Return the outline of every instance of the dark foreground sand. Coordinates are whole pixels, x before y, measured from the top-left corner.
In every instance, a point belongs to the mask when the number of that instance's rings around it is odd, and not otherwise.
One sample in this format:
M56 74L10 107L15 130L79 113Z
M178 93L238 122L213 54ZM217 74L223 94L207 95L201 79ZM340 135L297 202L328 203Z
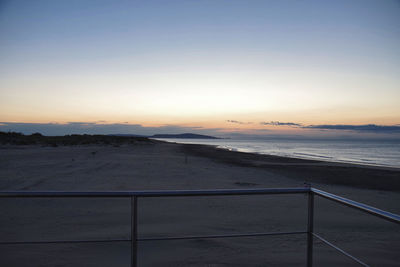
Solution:
M225 151L206 146L155 143L115 146L71 146L51 147L29 146L0 146L0 191L17 190L98 191L189 189L302 187L305 181L318 188L395 213L400 213L400 170L356 166L333 163L300 160ZM303 195L279 195L273 196L193 198L169 198L141 199L139 205L139 229L141 237L287 231L301 231L306 229L307 198ZM125 239L130 237L130 201L123 199L16 199L1 199L0 204L0 241L72 240ZM306 236L294 236L143 242L139 244L139 266L304 266L306 257ZM316 197L315 231L335 244L374 266L400 266L400 227L396 225ZM130 242L108 243L25 245L4 245L0 247L0 266L130 266ZM315 266L356 266L351 260L315 240Z

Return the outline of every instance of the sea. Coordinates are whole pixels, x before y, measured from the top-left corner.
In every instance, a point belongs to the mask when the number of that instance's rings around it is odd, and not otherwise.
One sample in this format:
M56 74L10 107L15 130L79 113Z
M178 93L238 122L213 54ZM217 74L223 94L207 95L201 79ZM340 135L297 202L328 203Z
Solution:
M305 159L309 159L333 162L347 163L376 166L400 168L400 140L312 140L282 139L264 139L260 140L246 139L175 139L169 138L167 139L158 139L168 142L211 145L228 150L264 154Z

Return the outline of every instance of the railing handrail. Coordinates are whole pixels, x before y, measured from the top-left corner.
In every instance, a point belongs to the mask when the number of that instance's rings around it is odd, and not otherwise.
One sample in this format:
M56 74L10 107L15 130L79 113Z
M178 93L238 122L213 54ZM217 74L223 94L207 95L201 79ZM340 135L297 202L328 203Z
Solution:
M386 211L355 201L311 187L302 187L298 188L268 188L246 189L216 189L194 190L154 190L132 191L89 191L85 192L69 191L4 191L0 192L0 198L58 198L81 197L96 197L105 198L109 197L113 198L138 197L163 197L196 196L203 196L246 195L281 194L313 193L317 195L359 210L395 223L400 224L400 215Z
M302 187L298 188L268 188L246 189L216 189L194 190L154 190L132 191L89 191L85 192L69 191L0 191L0 198L45 198L49 197L54 198L83 197L99 197L103 198L108 197L114 198L125 197L167 197L190 196L208 196L239 195L251 195L274 194L280 194L313 193L317 195L345 205L368 213L386 220L400 224L400 215L386 211L355 201L311 187Z
M400 215L396 214L386 211L358 202L339 196L314 188L311 188L312 193L316 194L317 195L328 199L342 204L356 209L370 214L392 222L400 224Z
M194 190L161 190L153 191L155 190L132 191L89 191L85 192L71 191L0 191L0 198L32 198L59 197L63 198L68 197L110 197L114 198L119 197L167 197L190 196L208 196L239 195L251 195L274 194L285 194L308 193L310 192L310 188L299 187L301 188L269 188L247 189L216 189Z

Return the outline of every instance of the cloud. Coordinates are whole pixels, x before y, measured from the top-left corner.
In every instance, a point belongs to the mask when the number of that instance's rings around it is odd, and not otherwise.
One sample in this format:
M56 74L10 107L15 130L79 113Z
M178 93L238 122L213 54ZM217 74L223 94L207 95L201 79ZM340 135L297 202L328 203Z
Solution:
M298 127L302 126L302 124L291 122L283 122L275 121L272 121L268 122L260 122L261 125L265 125L282 126L289 126Z
M215 128L209 129L198 126L190 127L185 127L177 125L167 125L156 127L146 127L139 124L134 124L118 123L108 124L92 122L69 122L64 124L58 123L26 123L4 122L0 122L0 131L9 131L20 132L26 134L31 134L37 132L47 135L53 136L56 135L79 134L128 134L143 135L164 134L193 133L211 135L219 135L221 128Z
M226 120L226 122L238 124L251 124L254 122L245 122L234 120Z
M364 132L385 133L400 133L400 126L398 125L378 125L374 124L358 125L342 125L344 124L332 125L326 124L324 125L315 125L303 126L302 128L314 129L327 130L340 130L351 131Z

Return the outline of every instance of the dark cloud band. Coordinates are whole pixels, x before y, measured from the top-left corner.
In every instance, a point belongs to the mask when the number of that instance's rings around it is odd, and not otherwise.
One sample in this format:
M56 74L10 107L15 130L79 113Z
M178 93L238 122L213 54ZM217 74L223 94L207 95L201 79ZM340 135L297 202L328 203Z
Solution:
M303 126L302 128L314 129L327 130L343 130L352 131L365 132L386 133L400 133L400 126L398 125L381 125L371 124L367 124L365 125L315 125Z
M245 122L234 120L226 120L226 122L238 124L252 124L252 122Z
M298 127L302 126L302 124L291 122L283 122L275 121L272 121L268 122L260 122L261 125L265 125L282 126L291 126Z

